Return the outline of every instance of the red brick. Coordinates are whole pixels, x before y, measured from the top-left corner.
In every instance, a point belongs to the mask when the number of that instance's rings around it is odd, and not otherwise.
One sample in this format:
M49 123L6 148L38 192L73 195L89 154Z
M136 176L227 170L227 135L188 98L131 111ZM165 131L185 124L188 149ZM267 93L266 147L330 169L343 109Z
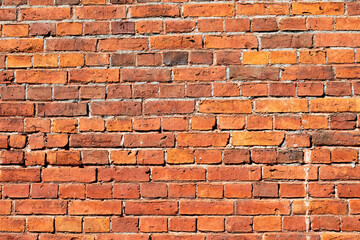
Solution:
M210 84L202 83L198 84L197 83L193 84L188 84L187 87L186 92L186 96L191 97L207 97L211 96L211 86Z
M1 201L0 202L1 209L0 211L0 215L8 215L10 214L12 210L10 209L12 209L11 204L12 206L11 201L7 200L3 200Z
M264 67L244 66L230 66L229 71L230 76L229 76L231 80L278 80L279 78L279 69L275 67ZM255 85L258 86L262 86L260 85Z
M0 20L3 21L12 21L16 20L16 14L17 16L16 9L17 8L4 8L0 10L1 15Z
M69 209L69 214L72 215L120 215L122 212L122 202L120 201L115 200L107 201L93 200L89 200L85 202L83 201L74 201L70 202Z
M178 35L173 35L171 36L154 36L150 37L150 42L151 48L156 49L198 49L202 48L202 40L200 35L188 35L184 36Z
M73 39L57 38L46 39L46 50L49 51L85 51L89 52L91 51L95 51L96 47L96 43L95 39L85 39L77 38Z
M198 230L206 232L220 232L224 231L225 226L224 219L223 217L199 217L197 221L197 226Z
M239 3L237 4L237 8L238 10L237 15L284 15L288 15L289 13L289 7L288 3L254 3L256 4L250 3Z
M28 21L49 20L57 20L70 19L70 8L68 7L48 7L44 8L25 8L21 9L20 14L20 18L24 21Z
M138 167L131 168L129 167L114 167L110 168L102 168L98 169L98 173L97 173L99 181L110 182L108 181L125 182L134 182L138 181L141 182L145 182L149 181L149 168L145 167L138 168Z
M190 64L207 64L211 65L213 62L213 53L209 51L194 51L190 52Z
M135 18L154 17L176 17L180 16L180 10L178 6L176 5L171 5L164 4L160 5L146 5L132 6L130 10L131 10L131 17Z
M282 226L281 217L273 216L258 216L254 217L254 230L257 231L262 232L277 231L281 231Z
M146 34L157 33L161 33L163 30L163 25L162 21L153 21L149 20L151 21L137 21L136 24L136 32L140 34ZM176 27L178 26L174 26L174 29L178 28ZM176 30L172 30L175 31L176 33ZM177 20L176 22L178 22Z
M265 49L280 48L308 48L312 47L313 43L312 39L314 35L305 33L301 33L299 34L287 34L265 35L261 36L261 47Z
M194 218L175 217L174 217L169 219L169 229L170 231L181 232L195 232L196 228L196 219Z
M315 35L314 42L314 46L317 47L324 47L322 46L331 47L359 47L360 45L360 41L358 41L358 34L356 33L319 33Z
M234 4L230 3L231 4L223 4L219 3L221 4L189 4L185 5L183 9L185 18L186 17L216 17L233 16L235 12L235 8Z
M224 97L233 96L239 96L240 94L240 89L238 85L234 83L214 83L214 96Z
M311 217L311 229L313 229L315 231L339 231L340 229L340 220L338 217L328 216L315 216Z
M174 21L170 20L169 21L165 21L165 28L167 33L174 33L189 32L193 31L195 28L195 21L187 20L178 20Z
M68 145L68 135L66 134L49 134L48 136L47 134L46 141L47 141L46 145L48 148L61 147L66 147L64 146Z
M178 130L180 131L184 131L188 129L188 118L186 117L163 117L162 120L162 126L163 130L170 131Z
M277 31L278 28L277 23L275 18L256 18L252 20L251 31L254 32L264 32L273 31Z
M54 184L32 184L31 187L31 197L34 198L57 198L58 194L57 195L58 189L58 185Z
M179 133L177 137L178 145L179 146L184 147L188 146L195 147L222 146L226 146L229 138L229 134L225 133L208 133L204 134L198 133Z
M355 197L359 196L360 192L360 186L357 184L340 184L336 186L338 187L337 188L338 196L344 198L351 197Z
M196 187L195 184L185 183L184 184L178 183L171 183L173 184L168 184L168 189L169 189L168 193L170 198L195 198L196 191Z
M76 7L76 17L79 19L96 19L100 20L104 19L125 18L126 16L126 11L125 6L85 6L83 7Z
M281 183L280 186L280 196L286 198L295 198L306 197L305 186L304 184L290 183Z
M225 19L225 31L228 32L238 32L249 31L250 29L250 20L246 18L238 18L236 19Z
M178 209L177 202L171 201L140 201L142 202L136 201L128 201L125 206L125 214L136 215L176 215L178 211Z
M3 232L24 232L25 230L25 219L23 218L5 217L0 217L0 231Z
M206 169L197 167L192 168L180 167L154 167L152 170L152 180L157 181L181 180L184 181L196 181L205 180L205 170Z
M167 232L167 218L159 217L141 217L140 220L140 231L145 233L160 232Z
M250 184L246 184L228 183L230 184L225 184L224 189L225 192L224 195L227 198L251 198L252 194L252 185Z
M141 107L140 102L131 101L127 101L125 102L92 102L90 106L92 114L95 115L108 115L112 116L127 115L140 115L141 111Z
M67 210L67 206L66 201L58 200L18 200L16 201L15 202L15 213L20 214L28 215L35 214L47 214L52 215L65 214Z
M233 181L237 180L250 181L259 180L261 176L261 172L259 167L255 166L248 166L230 167L226 166L228 167L208 167L208 180L211 181Z
M164 164L164 152L161 150L139 150L138 152L138 156L137 163L141 165L160 165Z
M25 165L28 166L41 165L45 165L45 156L46 158L45 152L34 151L32 152L25 152Z
M55 103L41 103L37 104L38 116L43 116L41 117L48 116L79 116L86 115L87 113L87 107L86 103L82 102L83 103L65 103L57 102Z
M278 197L279 187L277 183L262 182L258 182L258 183L253 184L253 196L256 197Z
M23 152L21 151L1 151L0 154L0 163L6 165L13 164L22 165L24 162ZM13 136L12 134L11 136Z
M279 22L279 28L280 30L297 31L302 31L306 30L306 23L305 18L282 18Z
M312 197L325 198L334 197L335 193L335 186L332 184L328 184L310 183L308 187L309 195Z
M18 169L6 168L2 168L0 171L1 175L0 176L0 181L3 182L39 182L40 180L40 169Z
M8 185L4 185L2 189L2 194L4 197L13 198L28 198L29 196L29 189L30 189L28 184L6 184ZM4 203L4 213L6 208L7 208L5 202Z
M229 215L233 214L234 210L234 206L233 202L229 201L214 201L196 200L192 201L186 200L180 202L180 209L179 213L182 215Z
M84 199L85 197L85 185L79 184L72 184L66 185L63 184L59 185L59 197L63 199Z
M212 32L223 31L223 20L221 19L199 19L198 22L198 28L199 32Z
M290 212L290 203L291 202L287 201L259 200L241 200L237 202L236 207L237 205L236 212L237 214L246 215L275 215L273 214L282 215L288 215Z
M98 21L100 22L85 22L83 26L83 30L85 35L98 35L109 34L110 32L110 24L107 22L102 22Z
M42 180L45 182L74 182L72 181L79 182L83 182L87 183L95 181L95 175L96 173L94 168L83 168L61 167L55 167L53 168L48 168L43 170L43 176Z
M139 230L139 219L135 217L114 217L111 219L112 229L115 232L138 232Z
M250 154L248 150L246 149L228 149L223 151L223 162L226 164L235 164L250 163Z
M167 196L167 185L164 183L142 183L140 186L141 196L145 198L166 198Z

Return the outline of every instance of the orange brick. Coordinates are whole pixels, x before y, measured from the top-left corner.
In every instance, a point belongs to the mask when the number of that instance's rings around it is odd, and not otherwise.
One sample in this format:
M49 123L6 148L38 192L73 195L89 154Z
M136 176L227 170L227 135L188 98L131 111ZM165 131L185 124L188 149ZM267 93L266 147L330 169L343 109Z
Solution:
M193 150L189 149L168 149L167 152L167 163L174 164L195 163L194 162L194 155Z
M140 231L143 232L149 233L154 232L167 232L167 218L159 217L143 217L141 218L140 219Z
M195 130L212 130L215 126L216 122L216 118L212 116L193 116L192 118L191 116L191 121L192 129Z
M183 9L185 18L186 17L218 17L233 16L235 12L235 5L232 3L227 4L225 3L216 3L214 4L186 4Z
M307 100L303 99L264 99L259 100L255 100L255 111L258 112L266 112L270 113L283 112L308 112L308 104Z
M281 231L281 217L269 216L258 216L254 217L254 230L262 232L273 231Z
M355 59L354 50L350 49L327 49L326 54L327 54L327 58L329 63L354 63Z
M58 55L56 54L35 54L34 57L34 67L49 68L53 67L57 67L58 65Z
M57 217L55 220L55 227L56 231L63 232L81 232L82 230L82 219L78 217Z
M29 35L29 26L26 24L18 24L14 25L3 25L3 31L4 37L25 37Z
M243 52L243 64L258 65L264 65L268 64L269 60L269 52Z
M233 132L232 134L233 140L232 144L235 146L270 146L272 145L277 146L281 144L284 138L284 133L282 132Z
M270 63L273 64L295 64L297 60L297 56L295 51L271 51L270 54Z
M52 130L53 132L66 133L73 133L77 132L78 120L76 119L54 119L52 125Z
M104 131L105 127L105 124L103 119L91 118L81 118L79 121L79 131Z
M292 13L295 15L342 15L344 12L344 3L337 2L332 3L328 2L324 2L322 3L296 3L292 4Z
M163 25L162 21L137 21L136 24L136 32L140 34L144 34L159 33L163 31Z
M296 130L301 129L301 121L299 117L293 116L275 116L275 120L274 121L275 125L275 129L284 130Z
M250 15L248 16L257 15L288 15L289 13L289 5L286 3L238 3L237 6L237 15Z
M83 66L84 64L84 55L82 54L61 54L60 57L60 67L74 67Z
M84 231L88 233L101 232L109 232L110 230L110 218L84 218Z
M63 36L72 35L81 35L82 33L82 23L76 22L65 22L61 23L58 23L57 26L57 35Z
M54 219L50 217L29 217L27 220L27 227L28 231L33 232L53 232L54 228Z
M326 59L325 58L325 51L319 50L309 50L311 51L306 50L302 50L299 54L299 59L300 63L311 64L318 64L325 63Z
M110 132L115 131L123 131L127 132L132 130L132 122L130 118L122 118L116 119L118 118L111 118L113 119L108 119L106 123L107 127L106 127L108 132L109 130Z
M23 218L5 217L0 217L0 232L24 232L25 230L25 219Z
M327 116L317 115L303 115L302 118L302 125L304 129L328 129L329 121Z
M120 150L114 150L116 151L111 151L110 159L113 164L136 164L137 152L138 151Z
M247 124L246 128L250 130L259 130L264 129L262 130L268 129L272 129L273 125L273 118L270 116L266 116L254 115L252 116L248 116L247 119Z
M7 58L7 67L10 68L23 68L32 67L32 58L31 56L13 55L9 55Z
M218 119L220 129L243 129L245 125L245 117L241 116L219 116L219 121Z
M222 198L223 196L223 186L220 184L198 184L197 189L197 197L202 198Z
M220 232L224 231L224 229L225 221L223 217L199 217L197 222L197 226L198 230L208 232Z

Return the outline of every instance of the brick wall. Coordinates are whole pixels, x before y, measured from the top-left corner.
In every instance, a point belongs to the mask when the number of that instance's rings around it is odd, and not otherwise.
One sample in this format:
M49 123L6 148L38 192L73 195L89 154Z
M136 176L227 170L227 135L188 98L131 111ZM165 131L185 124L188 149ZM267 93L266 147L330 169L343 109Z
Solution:
M360 95L360 2L284 1L116 0L1 0L0 13L0 193L0 240L282 240L360 240L360 168L358 164Z

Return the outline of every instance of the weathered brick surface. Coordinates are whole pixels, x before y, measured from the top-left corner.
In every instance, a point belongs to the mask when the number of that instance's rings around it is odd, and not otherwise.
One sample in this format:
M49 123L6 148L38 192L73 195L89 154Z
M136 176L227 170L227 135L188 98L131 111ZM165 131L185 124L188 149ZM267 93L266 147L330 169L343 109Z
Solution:
M359 1L321 0L294 1L286 0L259 1L247 0L0 0L0 239L9 240L287 240L360 240L360 168L359 163L360 127L360 5Z

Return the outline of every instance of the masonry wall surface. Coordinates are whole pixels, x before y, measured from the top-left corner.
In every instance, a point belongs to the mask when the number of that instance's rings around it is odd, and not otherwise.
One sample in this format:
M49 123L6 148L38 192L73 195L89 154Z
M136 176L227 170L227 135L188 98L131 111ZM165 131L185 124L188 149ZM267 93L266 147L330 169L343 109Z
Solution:
M360 1L272 1L132 0L0 0L0 240L303 240L360 240L360 174L359 157L360 135L359 128L360 96Z

